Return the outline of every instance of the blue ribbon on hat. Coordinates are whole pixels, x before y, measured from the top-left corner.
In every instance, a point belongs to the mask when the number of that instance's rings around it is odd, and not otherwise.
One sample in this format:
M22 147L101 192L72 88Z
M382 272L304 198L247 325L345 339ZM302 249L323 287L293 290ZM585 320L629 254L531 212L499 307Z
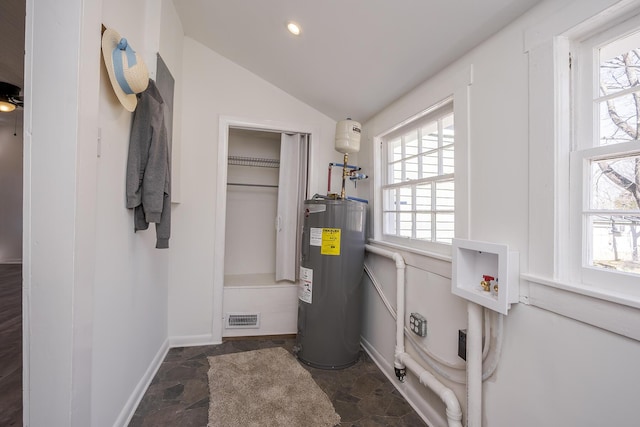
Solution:
M135 52L128 44L127 40L122 37L117 46L113 49L112 54L114 69L114 73L119 84L123 91L128 94L134 94L134 91L130 87L124 75L124 69L123 65L122 52L126 54L129 69L130 68L137 64Z

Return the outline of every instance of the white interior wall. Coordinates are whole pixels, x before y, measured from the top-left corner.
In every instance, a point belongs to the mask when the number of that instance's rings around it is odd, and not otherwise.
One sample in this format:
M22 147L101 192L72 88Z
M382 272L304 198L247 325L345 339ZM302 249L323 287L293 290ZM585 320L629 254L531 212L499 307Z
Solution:
M336 122L193 40L185 36L184 45L183 83L182 163L184 167L182 171L181 203L174 209L172 238L173 246L169 298L170 335L185 343L203 343L221 340L221 331L213 331L214 259L216 208L219 202L215 198L217 167L227 159L218 159L219 121L221 116L261 122L286 123L317 129L311 144L312 167L310 173L310 187L312 192L323 192L326 185L326 168L329 162L338 160L341 156L332 149Z
M370 168L373 164L372 137L427 107L425 103L447 78L473 66L473 77L470 96L470 238L505 243L520 253L520 272L528 272L528 264L537 264L542 271L553 271L552 258L545 255L541 261L538 252L528 253L529 236L538 233L549 236L548 229L530 230L531 225L530 212L553 216L553 205L529 206L529 174L528 165L531 146L529 123L531 115L545 112L530 109L529 94L546 88L529 87L529 59L524 50L524 31L544 21L567 22L585 8L616 2L595 0L590 2L566 1L547 1L387 108L363 126L363 141L359 159ZM634 400L640 391L640 371L633 363L640 355L640 342L534 306L521 303L513 306L505 320L505 343L497 371L483 386L483 426L627 425L636 421ZM449 357L457 350L457 329L466 327L465 303L456 297L441 295L450 285L450 271L438 271L430 265L437 261L419 255L404 253L414 261L407 271L407 292L413 308L428 319L428 334L437 334L439 339L425 338L426 345L438 355ZM384 360L393 373L393 321L367 282L365 327L363 337ZM404 389L425 414L433 409L442 415L443 408L435 397L414 382ZM370 261L383 277L387 294L393 297L395 290L392 264L374 257ZM540 176L553 176L553 160L534 164ZM359 187L361 197L373 199L372 186L368 183ZM465 388L444 382L454 390L461 402L465 402ZM553 239L546 239L544 254L553 252ZM444 425L444 418L436 416L433 420L434 425Z
M28 0L26 4L25 57L23 300L23 396L25 425L91 425L91 412L93 299L96 241L96 144L97 125L101 3L68 0L52 3ZM57 100L56 108L51 108L51 100Z
M156 0L118 1L114 2L66 0L55 5L28 0L25 87L25 262L24 308L25 318L25 425L124 425L167 348L167 317L168 259L170 251L156 251L153 226L145 233L133 234L132 215L124 206L124 181L131 117L117 101L101 61L100 29L102 23L115 29L144 55L150 43L149 29L159 26L161 1ZM180 76L182 32L171 1L165 0L163 22L171 22L159 45L167 49L165 59L171 70ZM58 99L57 108L51 109L50 99ZM150 9L156 10L148 20L144 19Z
M133 114L126 111L117 100L110 83L105 68L100 66L100 111L99 116L102 141L97 173L97 192L98 196L94 320L93 400L92 425L109 425L122 423L135 408L139 393L143 393L153 369L162 359L167 349L169 260L172 248L161 250L155 248L155 225L151 224L148 230L133 233L133 211L124 207L125 173L129 142L129 135ZM122 0L103 3L102 19L105 26L115 29L145 58L155 56L157 46L176 82L176 93L180 86L182 30L171 1L152 0L131 2ZM174 123L180 124L180 102L178 96L174 100ZM161 27L161 41L150 37L158 37L151 29ZM150 7L161 8L151 15L146 12ZM155 75L155 63L149 64L151 75ZM146 25L140 25L140 17L147 16ZM126 8L129 12L124 15L121 11Z

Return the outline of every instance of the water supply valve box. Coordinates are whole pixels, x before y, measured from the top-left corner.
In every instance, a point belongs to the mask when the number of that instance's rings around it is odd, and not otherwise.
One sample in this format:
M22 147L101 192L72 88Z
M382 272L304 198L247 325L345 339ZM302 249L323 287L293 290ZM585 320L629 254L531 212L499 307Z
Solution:
M452 293L468 300L505 315L507 314L511 304L519 301L519 255L517 251L510 251L506 244L500 244L462 239L453 239L452 246Z

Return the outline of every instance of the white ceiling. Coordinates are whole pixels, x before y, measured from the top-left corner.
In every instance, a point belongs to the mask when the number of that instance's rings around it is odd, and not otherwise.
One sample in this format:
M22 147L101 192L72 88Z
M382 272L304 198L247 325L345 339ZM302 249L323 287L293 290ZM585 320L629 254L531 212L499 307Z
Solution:
M363 122L496 32L537 3L539 0L264 0L173 0L187 35L334 119L339 120L349 117ZM285 25L291 19L302 26L302 34L297 38L286 32Z
M186 34L330 117L339 120L349 117L363 122L519 16L541 0L232 0L173 0ZM0 80L23 87L25 0L0 1ZM296 38L285 31L285 24L292 19L302 25L302 34ZM0 120L8 119L8 115L1 115Z

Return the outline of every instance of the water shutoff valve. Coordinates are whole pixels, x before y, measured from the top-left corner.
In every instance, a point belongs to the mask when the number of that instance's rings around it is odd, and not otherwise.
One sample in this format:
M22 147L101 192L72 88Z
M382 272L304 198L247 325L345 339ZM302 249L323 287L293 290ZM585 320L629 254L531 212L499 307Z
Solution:
M491 291L491 281L495 280L495 278L491 276L487 275L483 275L483 279L480 283L481 286L484 291L489 292Z

